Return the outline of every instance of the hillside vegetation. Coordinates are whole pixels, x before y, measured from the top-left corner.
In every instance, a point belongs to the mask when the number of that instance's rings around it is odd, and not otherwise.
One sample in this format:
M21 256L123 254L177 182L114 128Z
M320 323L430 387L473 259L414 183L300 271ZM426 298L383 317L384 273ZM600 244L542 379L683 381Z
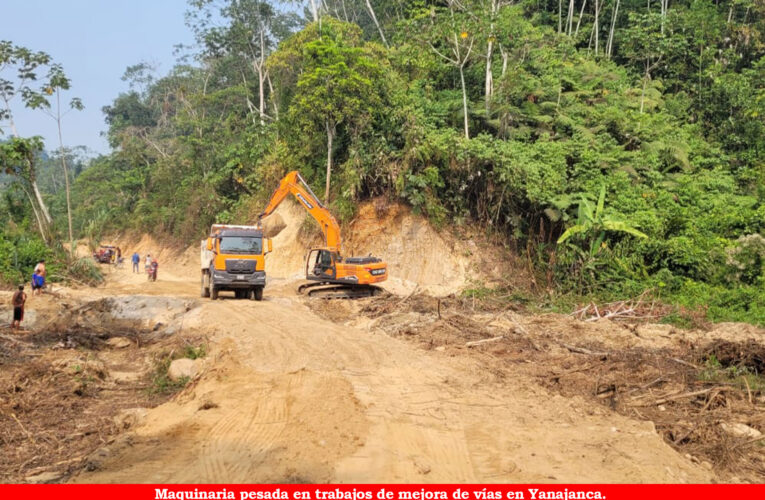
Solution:
M98 158L74 178L71 195L74 233L92 238L116 228L147 231L191 242L213 221L238 221L259 207L284 173L298 168L339 217L348 221L360 200L381 196L403 201L440 226L479 225L526 257L535 274L538 292L557 296L631 297L651 288L655 296L686 310L701 309L711 320L741 320L765 325L765 237L765 5L761 0L651 2L628 0L519 1L329 0L317 11L257 0L189 1L187 20L199 44L167 75L157 75L147 63L131 66L124 75L132 90L117 96L104 110L112 153ZM38 231L23 192L6 188L0 215L6 229L0 235L0 269L12 269L10 249L16 239ZM63 194L46 188L44 196L53 202L55 225L62 232L67 225Z

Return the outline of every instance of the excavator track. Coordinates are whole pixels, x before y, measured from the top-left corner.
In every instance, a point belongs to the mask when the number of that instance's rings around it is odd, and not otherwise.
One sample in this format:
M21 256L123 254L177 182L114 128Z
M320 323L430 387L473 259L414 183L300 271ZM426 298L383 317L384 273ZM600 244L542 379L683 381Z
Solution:
M371 285L347 285L317 282L315 283L307 283L303 284L298 287L298 292L312 298L331 299L351 299L367 297L371 297L382 293L383 289L379 287Z

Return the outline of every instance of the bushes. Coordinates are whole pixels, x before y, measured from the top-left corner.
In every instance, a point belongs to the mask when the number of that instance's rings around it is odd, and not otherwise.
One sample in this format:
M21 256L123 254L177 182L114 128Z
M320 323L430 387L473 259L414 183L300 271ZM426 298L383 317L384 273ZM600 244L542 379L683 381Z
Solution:
M44 244L42 240L35 236L25 234L15 235L0 231L0 282L5 285L10 286L30 281L35 266L41 259L45 259L49 274L54 274L63 267L60 258L54 259L54 252Z

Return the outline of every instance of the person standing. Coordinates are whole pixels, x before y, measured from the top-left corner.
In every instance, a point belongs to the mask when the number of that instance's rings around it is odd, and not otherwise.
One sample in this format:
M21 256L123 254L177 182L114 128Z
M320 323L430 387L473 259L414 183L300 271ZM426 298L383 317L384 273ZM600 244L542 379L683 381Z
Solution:
M34 273L36 273L44 278L46 278L47 272L46 268L45 261L44 259L41 259L37 264L34 269Z
M139 267L140 257L138 253L136 252L135 251L131 258L132 262L132 268L134 273L139 273Z
M145 261L145 272L147 272L148 274L152 261L151 255L147 253Z
M46 279L47 271L44 259L41 259L35 267L33 273L32 280L32 284L33 294L38 295L42 294Z
M14 294L12 298L13 312L13 320L11 326L12 329L20 329L20 324L23 320L24 312L24 307L27 296L23 291L24 287L23 285L19 285L17 290Z

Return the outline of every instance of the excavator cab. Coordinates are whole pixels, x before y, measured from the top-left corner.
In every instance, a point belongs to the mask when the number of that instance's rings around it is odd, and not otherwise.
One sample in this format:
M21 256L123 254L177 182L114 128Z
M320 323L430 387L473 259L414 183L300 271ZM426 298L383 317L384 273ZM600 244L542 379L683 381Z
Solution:
M327 249L321 248L310 249L306 262L307 264L306 275L310 279L333 279L337 277L336 265L336 261L334 253Z

